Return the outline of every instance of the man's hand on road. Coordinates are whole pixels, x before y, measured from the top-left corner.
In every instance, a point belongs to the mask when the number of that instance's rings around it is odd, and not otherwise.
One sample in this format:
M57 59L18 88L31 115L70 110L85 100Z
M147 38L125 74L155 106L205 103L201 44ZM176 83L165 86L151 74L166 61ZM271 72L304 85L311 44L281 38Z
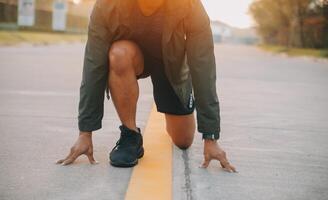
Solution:
M219 145L217 141L205 139L204 142L204 161L202 165L200 166L203 168L207 168L209 164L212 159L217 160L220 162L222 168L227 171L230 172L237 172L234 166L233 166L229 163L225 152Z
M68 165L74 162L79 156L83 154L87 156L91 164L97 164L98 162L94 160L93 154L92 135L92 133L90 132L80 132L80 134L77 140L73 146L71 148L70 152L66 158L59 160L56 162L57 164Z

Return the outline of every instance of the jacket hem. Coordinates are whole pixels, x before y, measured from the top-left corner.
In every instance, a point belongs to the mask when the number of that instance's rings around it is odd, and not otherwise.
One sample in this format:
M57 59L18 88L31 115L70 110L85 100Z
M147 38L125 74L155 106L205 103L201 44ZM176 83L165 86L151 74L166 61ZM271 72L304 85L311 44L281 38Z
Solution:
M87 125L79 124L79 130L82 132L92 132L98 130L102 128L102 125L101 124L93 125L95 126Z

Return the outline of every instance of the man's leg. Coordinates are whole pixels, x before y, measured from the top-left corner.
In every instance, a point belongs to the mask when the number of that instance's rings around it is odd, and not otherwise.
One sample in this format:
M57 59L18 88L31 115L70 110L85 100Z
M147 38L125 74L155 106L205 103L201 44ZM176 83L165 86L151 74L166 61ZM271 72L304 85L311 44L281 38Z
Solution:
M136 76L141 74L143 72L144 64L142 52L136 44L130 41L124 40L113 43L109 51L109 87L113 102L117 112L122 124L123 124L130 129L137 131L136 122L136 112L137 102L139 94L139 88Z
M195 130L195 123L194 114L184 115L179 115L165 114L166 124L166 128L168 133L171 137L173 143L181 149L186 149L191 146L191 145L193 141Z

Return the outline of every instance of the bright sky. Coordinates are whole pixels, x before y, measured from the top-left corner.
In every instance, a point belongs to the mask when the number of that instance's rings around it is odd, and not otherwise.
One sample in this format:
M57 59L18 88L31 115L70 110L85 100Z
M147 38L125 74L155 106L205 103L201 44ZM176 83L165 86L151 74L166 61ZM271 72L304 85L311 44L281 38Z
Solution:
M242 28L250 27L252 24L252 20L250 16L248 14L248 7L253 0L202 0L204 6L208 14L212 20L219 20L235 27Z

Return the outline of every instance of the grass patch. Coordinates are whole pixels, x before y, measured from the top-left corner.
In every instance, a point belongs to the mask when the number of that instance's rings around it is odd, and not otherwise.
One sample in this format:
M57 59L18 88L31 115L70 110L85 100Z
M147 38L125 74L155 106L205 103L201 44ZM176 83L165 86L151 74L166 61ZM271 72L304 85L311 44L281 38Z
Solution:
M290 56L304 56L320 58L328 58L328 49L318 49L300 48L288 48L283 46L267 45L259 45L260 48L266 51L272 52L275 53L284 53Z
M82 34L60 33L43 32L23 31L12 31L0 30L0 45L14 45L22 43L37 44L51 44L67 42L85 42L87 38L86 34Z

